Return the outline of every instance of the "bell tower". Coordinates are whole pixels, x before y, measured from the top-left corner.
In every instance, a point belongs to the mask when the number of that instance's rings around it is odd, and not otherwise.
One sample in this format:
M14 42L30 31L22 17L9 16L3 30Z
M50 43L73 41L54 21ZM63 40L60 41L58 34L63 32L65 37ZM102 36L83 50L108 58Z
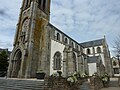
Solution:
M10 60L8 71L8 77L13 78L32 78L36 77L36 73L38 70L42 70L45 71L46 74L49 75L49 67L50 69L49 62L49 55L50 50L48 50L48 44L49 40L47 26L49 22L50 16L50 1L52 0L23 0L22 5L21 9L20 7L20 12L19 19L16 30L16 32L14 40L14 47L11 55Z

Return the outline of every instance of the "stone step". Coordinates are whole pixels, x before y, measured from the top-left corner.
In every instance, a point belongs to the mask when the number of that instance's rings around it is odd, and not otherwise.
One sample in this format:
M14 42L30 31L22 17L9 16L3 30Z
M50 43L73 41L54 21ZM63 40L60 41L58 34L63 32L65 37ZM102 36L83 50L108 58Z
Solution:
M44 81L36 80L27 80L13 79L1 79L0 77L0 90L44 90L45 84L44 86Z

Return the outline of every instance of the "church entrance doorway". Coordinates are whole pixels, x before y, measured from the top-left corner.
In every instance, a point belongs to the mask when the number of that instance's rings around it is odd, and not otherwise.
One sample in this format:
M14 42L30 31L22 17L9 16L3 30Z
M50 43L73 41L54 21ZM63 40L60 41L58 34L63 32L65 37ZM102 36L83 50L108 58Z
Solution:
M20 70L22 57L22 53L20 49L19 49L15 52L14 56L12 64L13 64L13 69L12 76L13 78L17 78Z

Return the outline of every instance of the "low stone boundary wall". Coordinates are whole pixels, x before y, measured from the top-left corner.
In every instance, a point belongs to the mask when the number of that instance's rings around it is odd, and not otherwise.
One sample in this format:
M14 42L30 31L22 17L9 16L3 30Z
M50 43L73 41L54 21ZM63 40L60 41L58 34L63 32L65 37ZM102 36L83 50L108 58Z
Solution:
M96 76L97 77L90 77L90 85L93 90L98 90L102 88L103 88L103 84L101 78Z
M87 80L85 79L79 79L76 83L70 84L72 83L67 82L67 79L62 77L48 77L46 78L45 79L45 85L48 87L45 87L45 90L80 90L80 84L81 86L83 82Z

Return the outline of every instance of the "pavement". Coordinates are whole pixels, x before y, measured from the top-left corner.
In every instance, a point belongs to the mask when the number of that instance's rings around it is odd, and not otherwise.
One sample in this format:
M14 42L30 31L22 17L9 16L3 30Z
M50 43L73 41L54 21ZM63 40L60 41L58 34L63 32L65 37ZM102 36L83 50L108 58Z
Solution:
M120 90L120 88L118 84L118 78L110 78L110 80L109 87L106 87L99 90ZM90 81L89 79L88 82L84 82L83 85L82 85L80 90L93 90L92 87L91 89L89 85Z
M110 80L109 87L100 89L101 90L120 90L120 88L118 84L118 78L111 78Z
M120 90L120 87L109 87L107 88L103 88L99 90Z

